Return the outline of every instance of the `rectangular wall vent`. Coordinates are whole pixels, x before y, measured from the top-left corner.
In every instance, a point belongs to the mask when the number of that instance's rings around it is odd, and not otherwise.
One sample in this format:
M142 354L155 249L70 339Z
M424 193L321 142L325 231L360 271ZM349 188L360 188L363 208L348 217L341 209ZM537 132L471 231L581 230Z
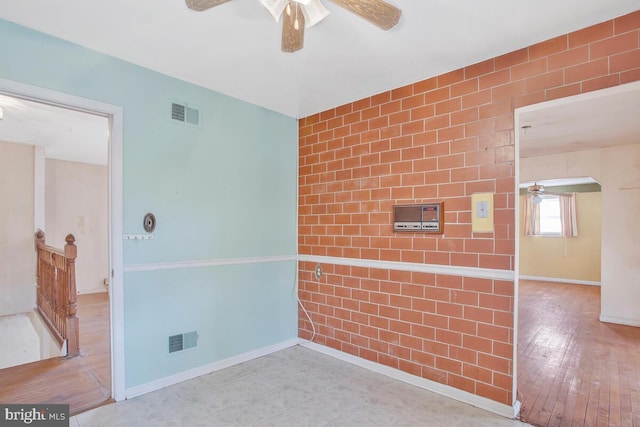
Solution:
M183 350L183 334L178 334L180 335L174 335L169 337L169 353L173 353L174 352Z
M171 118L178 121L183 122L185 121L185 112L186 108L185 106L180 104L172 103Z
M186 123L188 123L194 125L199 125L199 110L188 107L186 107Z
M199 125L199 110L189 107L185 105L176 103L172 103L171 110L171 116L172 120L173 120L192 125L197 126Z
M197 347L198 343L198 335L197 331L196 331L170 336L169 337L169 353L171 353Z

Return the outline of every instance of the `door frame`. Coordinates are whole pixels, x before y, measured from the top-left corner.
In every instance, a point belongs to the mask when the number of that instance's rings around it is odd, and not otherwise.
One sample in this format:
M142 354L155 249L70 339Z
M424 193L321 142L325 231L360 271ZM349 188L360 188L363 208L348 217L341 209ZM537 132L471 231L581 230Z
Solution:
M517 412L520 407L520 402L517 402L518 368L518 363L517 359L518 351L517 345L518 341L519 297L520 253L520 219L521 213L519 196L520 170L520 139L521 123L520 116L526 113L545 109L557 106L569 105L591 99L595 99L629 91L636 91L640 86L640 81L633 81L635 82L624 83L614 86L597 90L537 103L514 109L514 165L515 169L514 174L515 183L514 188L515 196L514 207L515 221L514 226L515 230L514 279L514 332L513 371L513 385L512 385L514 405L517 405Z
M19 98L92 114L108 118L109 124L109 162L109 240L110 294L111 387L111 396L117 402L125 399L124 314L123 263L123 172L122 168L123 146L123 111L122 107L22 83L0 78L0 94Z

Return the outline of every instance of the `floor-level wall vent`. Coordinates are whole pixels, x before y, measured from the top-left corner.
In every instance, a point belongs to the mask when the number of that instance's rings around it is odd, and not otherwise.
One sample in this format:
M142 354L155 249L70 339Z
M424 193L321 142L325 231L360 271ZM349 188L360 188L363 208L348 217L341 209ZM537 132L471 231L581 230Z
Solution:
M192 331L194 332L190 332L171 336L169 336L169 353L185 350L191 348L197 347L198 343L198 335L197 331Z

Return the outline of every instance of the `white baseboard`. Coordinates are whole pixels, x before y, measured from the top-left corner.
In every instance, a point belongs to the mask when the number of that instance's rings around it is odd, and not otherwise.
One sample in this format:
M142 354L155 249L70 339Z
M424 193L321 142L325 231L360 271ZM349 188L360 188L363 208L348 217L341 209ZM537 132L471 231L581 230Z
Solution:
M513 406L513 419L518 419L519 417L520 412L522 403L520 401L516 400Z
M525 280L542 281L560 283L577 284L582 285L597 286L601 286L601 282L581 280L569 279L548 277L536 276L520 275L519 279Z
M622 318L612 316L600 315L599 319L601 322L618 324L623 325L636 327L640 327L640 321L636 319L632 319Z
M429 380L374 362L325 346L307 341L302 341L300 345L358 366L416 386L421 388L488 411L501 416L512 419L515 419L520 409L520 402L516 401L513 407L508 405L502 404L480 396L446 385Z
M154 391L219 370L260 357L294 346L301 341L297 338L257 349L235 356L185 371L143 384L131 387L125 390L126 399L128 399Z
M108 292L108 289L104 287L100 288L99 288L84 290L78 291L79 296L80 295L93 294L100 293L104 293Z

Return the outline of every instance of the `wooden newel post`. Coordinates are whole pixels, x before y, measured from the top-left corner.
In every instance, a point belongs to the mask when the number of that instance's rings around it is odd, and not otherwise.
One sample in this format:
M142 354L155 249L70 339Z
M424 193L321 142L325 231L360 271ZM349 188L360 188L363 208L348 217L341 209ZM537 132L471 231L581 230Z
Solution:
M39 245L44 245L45 243L45 232L39 229L36 232L35 236L36 242L36 247Z
M75 262L77 255L77 247L75 244L75 238L72 234L68 234L65 239L66 243L64 249L64 253L67 263L67 267L68 287L67 285L68 296L65 309L67 340L67 356L71 357L79 355L79 322L77 316L77 298L75 272Z

